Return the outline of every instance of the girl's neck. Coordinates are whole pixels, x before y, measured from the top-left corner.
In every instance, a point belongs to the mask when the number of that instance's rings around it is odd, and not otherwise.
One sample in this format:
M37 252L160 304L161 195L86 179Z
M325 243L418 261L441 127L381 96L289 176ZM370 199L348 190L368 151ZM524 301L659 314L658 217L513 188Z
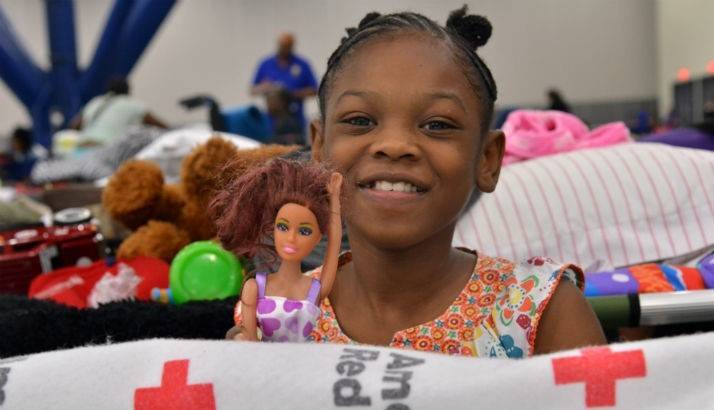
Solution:
M407 308L439 292L442 288L460 277L469 274L469 257L451 247L454 226L450 226L427 240L407 249L395 251L379 249L370 242L359 237L349 237L353 256L351 271L354 290L362 294L368 304L375 307L391 305L395 309Z

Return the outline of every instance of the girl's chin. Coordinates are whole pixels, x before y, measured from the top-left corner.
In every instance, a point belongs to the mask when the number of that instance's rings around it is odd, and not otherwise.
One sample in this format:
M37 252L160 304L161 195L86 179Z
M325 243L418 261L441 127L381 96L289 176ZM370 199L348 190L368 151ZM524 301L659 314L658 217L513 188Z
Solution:
M372 224L369 226L364 226L365 229L355 226L351 229L348 228L350 232L360 233L356 236L370 245L379 249L384 250L393 251L406 250L415 246L428 236L425 232L417 232L413 224L403 225L405 224L392 224L386 225Z

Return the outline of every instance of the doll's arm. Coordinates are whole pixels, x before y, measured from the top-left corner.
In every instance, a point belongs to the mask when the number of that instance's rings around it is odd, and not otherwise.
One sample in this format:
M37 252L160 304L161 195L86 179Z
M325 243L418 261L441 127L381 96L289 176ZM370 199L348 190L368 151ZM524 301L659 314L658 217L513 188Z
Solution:
M241 295L241 315L243 328L240 334L239 340L252 341L258 341L257 332L257 319L256 315L257 297L257 285L255 279L249 279L244 285Z
M326 254L321 273L321 290L319 300L323 299L330 293L336 274L342 237L342 230L341 211L340 196L342 181L342 175L338 173L333 173L328 186L328 191L330 195L330 220L328 230L328 241Z

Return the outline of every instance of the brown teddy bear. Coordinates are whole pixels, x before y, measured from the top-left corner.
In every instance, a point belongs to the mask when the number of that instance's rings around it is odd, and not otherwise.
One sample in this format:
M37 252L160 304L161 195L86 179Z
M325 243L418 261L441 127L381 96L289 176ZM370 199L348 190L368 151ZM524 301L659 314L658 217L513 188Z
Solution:
M246 169L258 165L271 158L288 154L297 150L296 146L268 145L248 150L239 150L231 143L219 137L214 137L191 152L182 162L181 183L174 185L165 184L161 169L151 161L128 161L117 170L103 191L102 202L105 209L112 217L134 232L122 242L117 252L118 258L130 258L141 255L160 258L170 263L176 253L191 242L210 239L215 236L215 225L209 218L207 209L215 191L219 189L224 179L239 177Z

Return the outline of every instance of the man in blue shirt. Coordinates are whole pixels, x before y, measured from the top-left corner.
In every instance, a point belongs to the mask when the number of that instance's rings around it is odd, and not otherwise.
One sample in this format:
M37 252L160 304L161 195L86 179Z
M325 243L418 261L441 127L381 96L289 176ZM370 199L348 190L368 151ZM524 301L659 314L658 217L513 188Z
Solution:
M289 108L291 113L299 125L303 135L307 123L303 111L303 99L317 95L317 81L308 62L293 53L294 37L291 33L283 33L278 40L278 50L276 55L264 59L260 64L254 77L251 95L265 95L280 89L287 90L292 98Z

